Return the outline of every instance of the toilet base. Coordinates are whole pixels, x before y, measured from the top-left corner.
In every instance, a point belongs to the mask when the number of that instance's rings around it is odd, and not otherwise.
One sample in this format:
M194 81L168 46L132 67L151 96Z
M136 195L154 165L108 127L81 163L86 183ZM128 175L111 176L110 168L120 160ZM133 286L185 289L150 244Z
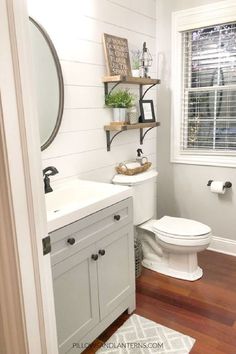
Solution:
M147 259L143 259L142 264L144 267L162 274L172 277L184 280L193 281L200 279L202 277L203 273L202 269L198 266L197 267L193 272L186 272L171 268L168 265L161 262L157 262L148 260Z

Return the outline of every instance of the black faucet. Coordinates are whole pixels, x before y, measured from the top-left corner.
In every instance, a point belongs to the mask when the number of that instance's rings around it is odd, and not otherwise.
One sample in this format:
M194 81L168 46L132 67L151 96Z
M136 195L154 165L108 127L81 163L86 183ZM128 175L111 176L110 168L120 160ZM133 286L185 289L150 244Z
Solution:
M48 166L50 167L46 167L43 171L44 181L44 192L47 193L52 192L53 190L51 186L50 185L50 180L49 176L52 176L58 173L58 171L55 167L51 166Z

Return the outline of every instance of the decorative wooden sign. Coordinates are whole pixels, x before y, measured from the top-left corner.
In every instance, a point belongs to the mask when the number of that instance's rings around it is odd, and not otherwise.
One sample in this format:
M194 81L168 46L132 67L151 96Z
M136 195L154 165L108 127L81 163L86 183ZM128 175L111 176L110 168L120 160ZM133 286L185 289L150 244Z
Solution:
M104 33L103 35L103 39L105 54L106 62L108 73L110 76L117 75L132 76L131 71L130 59L129 54L128 43L127 39L111 35Z

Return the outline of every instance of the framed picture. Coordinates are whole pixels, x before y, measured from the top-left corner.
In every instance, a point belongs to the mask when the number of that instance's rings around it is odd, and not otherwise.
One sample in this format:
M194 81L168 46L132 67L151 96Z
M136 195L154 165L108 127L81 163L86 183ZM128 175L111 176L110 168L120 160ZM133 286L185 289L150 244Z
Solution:
M103 44L104 46L106 63L108 74L112 76L117 75L132 76L131 69L130 59L129 54L128 42L126 38L122 38L105 33L103 35Z
M155 116L153 100L140 100L140 109L141 115L140 119L141 123L154 122L155 122Z

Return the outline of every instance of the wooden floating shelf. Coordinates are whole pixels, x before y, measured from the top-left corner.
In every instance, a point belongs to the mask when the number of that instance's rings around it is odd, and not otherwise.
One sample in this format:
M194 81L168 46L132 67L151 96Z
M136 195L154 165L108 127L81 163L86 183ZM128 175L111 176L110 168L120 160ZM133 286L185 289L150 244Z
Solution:
M112 142L117 135L124 131L139 129L140 131L140 143L142 146L144 138L147 133L147 132L156 127L160 126L160 122L151 122L149 123L141 123L133 124L121 125L115 124L105 125L104 128L105 132L106 130L107 147L107 151L110 151L111 146ZM115 134L114 134L111 139L111 132L115 132ZM147 128L147 129L144 134L143 129L144 129Z
M160 125L160 122L154 122L150 123L143 123L133 124L121 125L115 124L105 125L104 128L105 131L123 131L135 129L152 128L156 127Z
M161 81L159 79L145 78L135 77L129 76L117 75L115 76L107 76L103 77L103 83L120 83L146 85L153 85L160 84Z
M120 75L113 76L107 76L103 77L104 89L105 96L110 95L113 90L120 84L130 84L139 85L139 99L142 100L146 94L150 89L156 85L161 83L160 79L144 78L136 77ZM149 123L141 123L130 125L132 124L121 125L115 124L105 125L104 130L106 131L107 151L110 151L112 142L117 135L124 131L136 129L140 129L140 144L142 145L147 132L161 124L158 122L151 122ZM143 91L145 85L150 86ZM113 136L111 138L111 132L113 132ZM109 83L111 87L109 91ZM145 128L147 128L145 132L144 131Z

